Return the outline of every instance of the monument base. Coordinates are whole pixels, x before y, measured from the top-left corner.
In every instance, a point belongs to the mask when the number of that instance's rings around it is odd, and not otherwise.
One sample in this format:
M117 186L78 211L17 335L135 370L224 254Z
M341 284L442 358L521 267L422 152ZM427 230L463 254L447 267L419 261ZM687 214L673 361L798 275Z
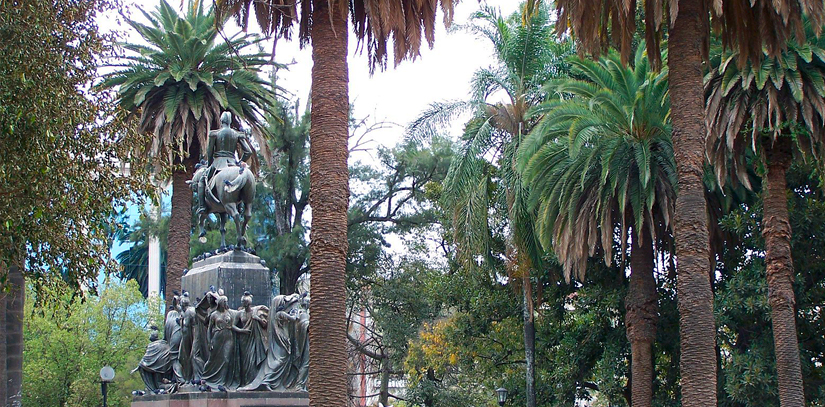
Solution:
M215 255L193 263L192 269L181 279L182 289L189 292L194 306L196 297L200 297L213 286L217 289L223 289L228 300L228 306L232 309L238 309L241 305L241 298L245 290L253 295L253 305L264 305L269 306L272 294L269 269L262 265L259 257L237 250Z
M258 391L254 392L203 392L156 395L135 396L130 407L267 407L271 406L292 407L305 407L309 406L308 392L270 391Z

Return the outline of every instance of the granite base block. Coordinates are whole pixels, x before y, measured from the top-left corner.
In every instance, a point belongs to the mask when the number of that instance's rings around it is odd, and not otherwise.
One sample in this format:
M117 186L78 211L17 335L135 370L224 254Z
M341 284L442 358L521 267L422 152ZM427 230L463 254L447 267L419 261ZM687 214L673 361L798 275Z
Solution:
M308 392L287 392L258 391L254 392L213 392L181 393L161 395L134 396L131 407L269 407L273 406L288 407L305 407L309 406Z
M249 291L253 296L253 305L264 305L269 306L272 294L269 268L261 264L261 258L242 251L228 251L230 252L212 256L206 259L195 262L190 270L181 280L182 289L189 292L194 305L195 298L200 297L213 286L217 289L223 289L230 308L237 309L241 306L241 298L244 291Z

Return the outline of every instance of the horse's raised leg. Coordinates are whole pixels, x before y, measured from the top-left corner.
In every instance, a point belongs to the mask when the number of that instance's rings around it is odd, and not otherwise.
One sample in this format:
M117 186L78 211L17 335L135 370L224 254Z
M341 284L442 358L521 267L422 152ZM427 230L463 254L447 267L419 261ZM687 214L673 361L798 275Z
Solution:
M221 213L219 214L220 220L220 225L221 243L220 250L222 251L226 249L226 242L225 238L226 232L226 227L225 227L227 219L227 214L225 213Z

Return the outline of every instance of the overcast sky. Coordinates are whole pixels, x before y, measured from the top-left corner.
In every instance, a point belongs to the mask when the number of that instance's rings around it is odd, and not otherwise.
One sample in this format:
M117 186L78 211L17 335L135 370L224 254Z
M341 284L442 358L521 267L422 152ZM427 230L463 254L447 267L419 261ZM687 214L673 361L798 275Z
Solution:
M419 58L414 61L406 61L394 68L391 61L387 71L369 75L366 55L354 54L356 43L354 35L350 34L349 58L350 100L354 105L356 118L370 116L370 120L394 123L402 126L370 133L374 147L379 143L386 146L393 146L403 137L403 128L432 102L467 98L470 77L477 68L490 65L493 50L489 42L470 33L458 30L448 31L438 23L434 49L423 47ZM310 90L311 52L309 48L299 49L297 42L278 41L275 58L278 63L290 64L289 70L280 72L280 85L303 101L307 99ZM465 0L456 5L454 24L466 24L471 14L479 8L479 1ZM519 0L487 0L488 5L498 8L506 16L517 10ZM154 0L127 0L127 4L137 5L148 11L154 9L158 2ZM123 30L128 28L111 17L102 19L101 26ZM137 33L127 31L128 41L140 41ZM144 18L134 9L128 13L139 22ZM370 157L364 154L356 154L352 159L369 161ZM174 7L182 3L177 0L168 0Z
M355 108L355 117L360 118L369 115L371 121L384 121L399 125L371 133L369 137L376 141L366 146L374 148L380 144L389 147L401 140L405 126L416 117L432 102L465 99L468 95L469 81L474 71L491 64L493 48L489 42L465 31L455 30L447 31L440 22L442 17L439 12L435 44L433 50L423 46L421 56L414 61L405 61L397 67L392 67L392 61L386 71L370 76L366 56L361 54L354 54L356 43L354 36L350 33L349 80L350 99ZM289 70L280 72L280 85L303 102L308 98L311 82L311 48L299 49L297 42L278 41L275 58L276 62L290 65ZM99 19L103 30L119 30L125 35L124 40L131 42L142 42L140 36L129 28L116 13L111 13ZM138 6L149 12L158 5L158 0L125 0L127 6L124 10L130 17L140 22L145 22L144 17L133 7ZM471 14L479 8L479 1L465 0L456 6L454 25L466 24ZM487 4L497 8L506 16L516 11L520 0L487 0ZM369 163L374 156L368 152L356 152L350 159ZM174 6L181 4L180 0L167 0ZM402 250L403 245L393 244L395 251ZM126 248L118 245L112 253L118 252ZM457 123L453 131L460 130L461 124ZM397 244L398 238L391 238L392 242Z

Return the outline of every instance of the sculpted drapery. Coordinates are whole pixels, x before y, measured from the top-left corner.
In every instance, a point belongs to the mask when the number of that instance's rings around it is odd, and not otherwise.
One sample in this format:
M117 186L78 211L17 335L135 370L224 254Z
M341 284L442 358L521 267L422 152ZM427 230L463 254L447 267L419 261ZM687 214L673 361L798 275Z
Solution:
M169 339L158 339L158 333L154 333L145 355L138 368L149 392L160 393L185 389L189 391L236 391L267 390L276 391L305 390L308 376L308 338L309 316L306 306L308 297L295 294L287 296L280 295L273 298L269 308L262 305L252 307L252 295L245 291L240 309L230 310L222 290L207 292L194 308L189 306L189 296L186 292L179 301L180 307L168 312L164 327Z

